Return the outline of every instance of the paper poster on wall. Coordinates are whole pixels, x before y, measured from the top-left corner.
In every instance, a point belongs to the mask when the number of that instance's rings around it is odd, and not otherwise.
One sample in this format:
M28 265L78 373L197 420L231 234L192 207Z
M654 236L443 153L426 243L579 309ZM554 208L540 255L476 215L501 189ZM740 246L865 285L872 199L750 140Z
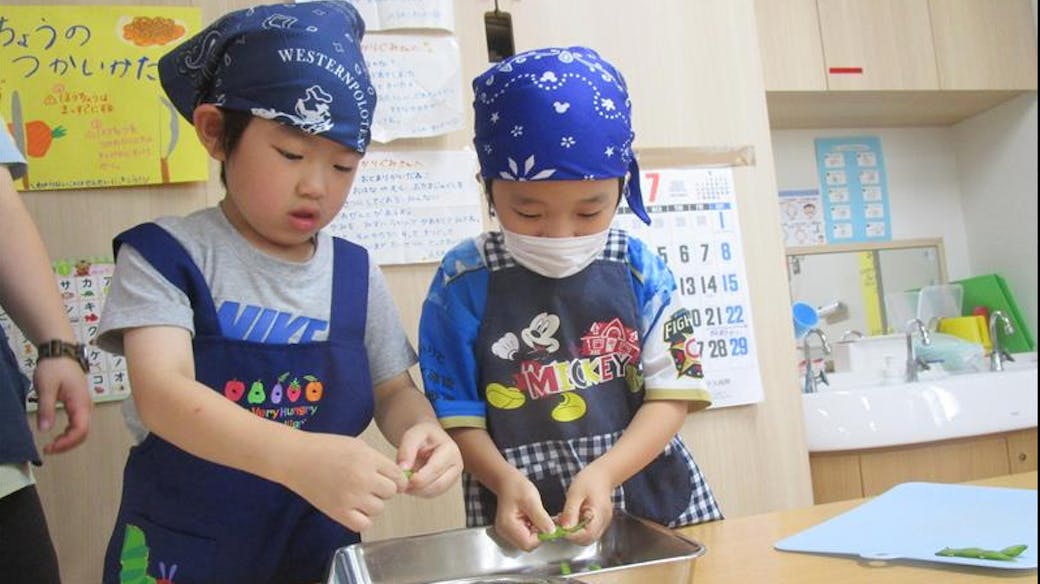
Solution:
M55 261L53 265L57 284L65 305L65 309L78 342L86 344L90 369L87 376L89 390L94 401L99 402L123 399L130 394L130 387L124 358L101 350L92 344L97 335L101 312L108 290L114 268L111 258L90 259L84 258ZM23 373L31 382L37 359L37 349L17 327L7 314L0 310L0 324ZM37 399L34 387L29 393L27 406L30 412L35 410Z
M614 224L628 231L654 249L670 268L686 307L690 310L694 333L698 340L705 377L716 408L760 402L764 398L753 332L753 323L732 172L729 168L705 169L665 169L643 170L641 183L646 206L653 223L647 227L624 206L619 211Z
M69 6L0 6L0 108L17 145L29 162L27 175L17 184L21 190L78 189L207 180L209 160L188 122L182 118L164 96L157 77L158 58L202 28L199 8L124 6Z
M346 238L367 248L375 261L381 265L418 263L439 261L446 252L465 238L476 236L483 230L480 184L474 179L478 167L475 153L471 150L453 151L398 151L392 152L370 151L364 158L350 195L343 209L327 228L331 234Z
M817 138L815 142L816 155L826 226L827 241L834 244L873 241L886 241L891 240L890 211L886 172L879 137L861 137Z
M365 22L367 31L381 31L397 29L440 29L450 31L454 31L454 6L452 0L348 0L355 6Z
M465 118L463 105L460 52L455 38L392 34L373 34L365 36L361 46L379 99L374 118L372 133L374 140L384 143L400 138L417 138L441 135L463 128Z
M781 190L779 194L782 229L784 233L784 247L798 247L822 245L826 244L824 213L820 194L817 189L798 189L796 190Z

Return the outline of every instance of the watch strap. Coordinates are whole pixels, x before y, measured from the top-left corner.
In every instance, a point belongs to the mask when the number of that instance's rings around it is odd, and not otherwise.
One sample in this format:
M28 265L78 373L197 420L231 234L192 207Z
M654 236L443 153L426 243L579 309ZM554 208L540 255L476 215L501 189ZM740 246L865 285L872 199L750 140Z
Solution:
M89 371L89 362L86 356L85 347L82 343L71 343L58 339L53 339L37 345L38 358L42 359L58 357L67 357L76 361L85 374Z

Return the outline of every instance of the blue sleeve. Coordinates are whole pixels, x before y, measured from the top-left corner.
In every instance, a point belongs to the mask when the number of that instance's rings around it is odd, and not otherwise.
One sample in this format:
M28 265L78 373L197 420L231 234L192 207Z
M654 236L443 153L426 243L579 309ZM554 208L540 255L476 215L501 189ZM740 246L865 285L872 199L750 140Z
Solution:
M474 240L468 240L447 253L435 275L422 308L419 329L419 360L425 391L443 427L486 427L486 405L477 387L478 371L475 350L475 345L485 307L489 273Z
M7 128L7 124L1 116L0 119L0 165L6 165L13 179L17 180L25 174L26 168L25 160L22 154L17 148L12 138L8 133Z
M643 241L628 235L628 255L633 287L640 313L641 325L641 335L645 336L657 323L673 297L676 287L673 274L661 258L650 250Z

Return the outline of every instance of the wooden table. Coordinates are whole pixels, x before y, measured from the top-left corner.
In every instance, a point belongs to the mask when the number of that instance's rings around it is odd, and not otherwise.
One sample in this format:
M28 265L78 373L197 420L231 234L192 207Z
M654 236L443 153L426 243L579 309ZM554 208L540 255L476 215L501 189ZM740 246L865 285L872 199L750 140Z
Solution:
M677 532L703 543L707 548L707 553L695 562L693 583L726 584L766 583L771 584L846 584L905 583L909 584L1001 582L1037 582L1037 570L1000 570L923 562L872 562L852 557L776 551L773 547L775 542L856 507L867 499L857 499L714 522L681 529ZM1037 489L1037 471L965 483L975 485Z

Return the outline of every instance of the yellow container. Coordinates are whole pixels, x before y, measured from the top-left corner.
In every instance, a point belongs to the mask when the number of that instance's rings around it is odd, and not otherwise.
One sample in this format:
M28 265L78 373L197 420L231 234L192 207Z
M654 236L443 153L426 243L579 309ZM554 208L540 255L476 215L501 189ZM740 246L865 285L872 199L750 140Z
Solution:
M987 353L991 352L992 348L991 340L989 337L987 323L985 317L979 315L974 316L969 316L949 318L942 318L938 324L938 331L944 333L954 335L974 343L981 344Z

